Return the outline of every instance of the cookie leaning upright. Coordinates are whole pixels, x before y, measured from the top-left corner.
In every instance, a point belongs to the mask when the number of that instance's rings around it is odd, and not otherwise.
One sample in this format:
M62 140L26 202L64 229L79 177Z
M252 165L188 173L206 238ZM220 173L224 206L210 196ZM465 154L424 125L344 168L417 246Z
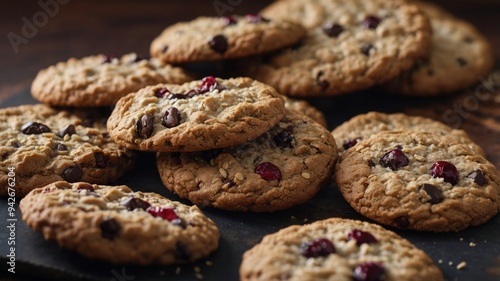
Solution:
M285 109L283 98L272 87L248 78L240 78L222 79L211 77L207 77L202 80L189 82L181 85L167 84L160 84L142 89L121 99L117 104L108 121L108 129L111 136L118 144L131 149L146 151L167 152L198 151L225 147L239 144L255 138L274 126L283 117Z
M267 19L258 15L248 15L246 16L208 17L200 17L188 22L181 22L168 27L152 42L150 49L151 55L169 63L181 63L218 60L243 57L264 53L294 44L304 36L305 30L300 24L284 21Z
M126 186L116 186L92 185L84 182L72 183L61 181L34 190L21 201L19 206L22 213L23 220L32 228L43 233L46 240L55 240L62 247L74 250L87 257L117 263L154 264L174 264L190 262L206 257L218 247L220 234L214 222L208 218L195 206L188 206L168 199L154 193L134 192Z
M193 153L160 153L157 157L157 166L163 183L168 189L200 206L207 206L234 211L273 212L304 203L313 197L331 178L338 155L334 139L326 128L300 113L288 109L285 115L278 124L254 140L232 147Z
M443 274L428 255L410 242L391 231L385 229L378 225L349 219L332 218L301 226L296 225L285 228L275 233L265 236L260 243L244 253L240 269L240 281L264 281L278 280L301 281L331 280L340 281L366 280L405 281L423 280L432 281L444 281Z
M103 184L115 181L133 166L133 156L132 152L120 147L110 139L105 126L107 116L96 110L89 110L78 112L70 112L63 110L57 110L45 105L26 105L1 109L0 114L0 184L0 195L6 195L8 190L8 176L9 168L12 168L16 175L14 188L16 196L21 197L27 194L31 190L56 181L64 180L72 182L81 181Z
M404 0L374 0L370 1L360 0L345 1L341 0L285 0L275 2L261 13L272 19L285 19L302 23L308 30L305 38L298 44L264 60L262 64L249 71L249 76L275 87L282 94L295 97L329 96L368 88L392 79L412 66L415 60L427 54L431 38L431 31L429 21L417 7Z
M452 141L448 138L436 134L405 131L407 132L383 132L361 141L351 148L345 151L336 167L335 179L342 194L355 210L367 217L385 225L401 228L436 232L457 231L485 223L500 211L500 179L496 167L466 145Z
M54 106L89 107L114 105L118 99L130 93L138 90L148 85L154 85L160 83L183 83L193 79L182 69L168 65L154 58L150 59L138 57L134 52L119 57L100 55L85 57L80 59L72 58L65 62L61 62L40 71L32 83L31 91L34 98L44 103Z
M491 47L486 38L472 25L464 20L458 18L434 4L426 2L415 2L430 19L433 30L432 43L428 57L419 60L412 69L384 85L384 89L396 94L420 96L431 96L450 93L463 89L478 83L481 76L484 78L490 73L495 61Z

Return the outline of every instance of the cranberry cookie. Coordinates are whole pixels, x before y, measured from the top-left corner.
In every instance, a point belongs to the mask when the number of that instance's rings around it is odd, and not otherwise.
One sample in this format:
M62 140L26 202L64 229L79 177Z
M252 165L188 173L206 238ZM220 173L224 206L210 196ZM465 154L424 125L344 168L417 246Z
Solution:
M373 135L383 131L403 131L426 132L448 137L453 141L462 143L467 145L473 150L485 157L485 153L482 148L471 140L466 132L462 130L454 129L438 121L428 118L417 116L411 116L400 113L389 114L378 112L369 112L355 116L334 129L332 133L336 141L340 152L342 153L347 149L353 146L360 140L368 138Z
M0 195L7 195L9 186L15 190L15 196L22 197L33 189L56 181L65 180L70 182L83 181L104 184L115 181L133 166L133 153L120 147L110 139L106 129L106 121L107 115L96 110L89 110L71 113L64 110L57 110L40 104L38 105L26 105L8 108L0 109L0 156L1 160L0 169ZM9 176L9 172L15 173L15 183Z
M282 94L295 97L328 96L365 89L392 79L412 66L415 60L426 54L431 40L431 31L429 21L417 7L404 0L377 0L373 1L355 0L348 1L338 0L286 0L275 2L261 13L272 19L284 19L300 22L308 28L305 39L292 47L264 59L261 65L249 70L249 76L275 87Z
M436 134L409 132L383 132L361 141L351 148L344 152L336 168L335 179L342 194L355 210L367 217L385 225L406 229L437 232L456 231L485 223L497 214L500 208L500 179L496 167L464 144L453 142Z
M285 109L283 98L271 87L249 78L234 78L225 80L212 77L207 77L200 81L194 81L180 85L162 84L147 87L125 97L118 102L108 121L108 127L111 137L119 144L127 148L145 151L168 152L187 152L207 150L235 145L248 141L255 138L271 128L283 117Z
M240 268L240 281L274 280L307 281L325 280L346 281L384 280L389 281L411 281L415 280L442 281L444 277L440 270L424 252L396 234L377 225L359 221L339 218L332 218L301 226L297 225L291 226L264 237L261 242L245 253Z
M157 165L162 181L168 189L200 206L207 206L234 211L270 212L287 208L303 203L313 197L322 186L331 178L336 160L338 155L334 139L324 127L300 113L288 110L285 117L274 127L254 140L233 147L194 153L159 153L157 159Z
M116 263L159 264L173 264L191 262L205 257L217 249L220 235L216 225L195 206L190 207L167 199L155 193L134 192L126 186L104 186L79 182L73 184L61 181L34 190L20 201L20 207L23 219L31 228L42 232L46 240L56 240L61 247L72 249L87 257Z
M188 22L181 22L166 28L152 43L150 49L151 55L169 63L181 63L218 60L242 57L263 53L271 51L294 44L304 36L305 30L300 24L277 20L270 20L258 15L248 15L244 16L208 17L200 17Z
M452 15L438 6L427 2L415 2L430 19L433 31L432 43L428 57L418 61L412 69L386 84L384 88L392 93L399 94L421 96L432 96L450 93L463 89L478 83L480 77L485 77L490 73L495 61L490 44L476 28L469 23Z
M120 57L101 55L90 56L79 59L72 58L65 62L61 62L40 71L32 83L31 91L34 98L44 103L55 106L90 107L114 105L118 99L130 93L138 90L148 85L154 85L160 83L183 83L193 79L182 69L165 64L154 58L150 59L138 57L134 52Z

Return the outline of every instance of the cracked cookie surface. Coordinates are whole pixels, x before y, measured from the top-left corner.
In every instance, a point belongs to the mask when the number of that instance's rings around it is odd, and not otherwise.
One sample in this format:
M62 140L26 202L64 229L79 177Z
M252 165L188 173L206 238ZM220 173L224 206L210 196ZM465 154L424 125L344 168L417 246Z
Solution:
M330 180L337 157L337 150L334 139L324 127L298 112L288 111L284 118L274 127L254 140L233 147L194 153L159 153L157 159L157 165L162 181L168 189L200 206L211 206L217 208L236 211L270 212L291 207L305 202L314 196L323 185Z
M343 153L336 168L335 179L339 189L345 198L355 210L367 217L385 225L406 229L441 232L462 230L471 226L476 226L486 222L497 214L499 210L500 178L494 165L465 145L434 134L409 132L383 132L361 141Z
M16 176L14 188L17 197L22 197L33 189L59 180L74 181L84 181L103 184L115 181L133 166L133 153L119 146L110 139L106 129L106 114L97 110L83 110L78 112L55 109L45 105L39 104L37 105L25 105L0 109L0 157L2 161L0 167L0 195L6 195L8 190L8 178L9 168L13 168Z
M188 206L168 199L154 193L134 192L127 186L109 186L84 183L84 182L71 183L60 181L34 190L20 201L20 208L24 221L32 228L43 233L46 240L56 240L61 247L72 249L87 257L116 263L157 264L173 264L191 262L205 257L217 249L220 235L216 225L195 206Z

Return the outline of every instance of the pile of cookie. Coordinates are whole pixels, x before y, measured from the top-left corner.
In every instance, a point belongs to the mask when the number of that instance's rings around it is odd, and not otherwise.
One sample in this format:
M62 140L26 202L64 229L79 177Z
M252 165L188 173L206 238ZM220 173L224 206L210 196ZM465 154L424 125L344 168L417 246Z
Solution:
M202 17L169 26L150 44L151 59L132 53L121 56L98 55L62 62L40 71L32 84L32 96L44 104L18 106L0 110L1 195L10 194L13 187L17 197L24 197L19 206L26 224L63 246L89 257L119 263L168 264L194 261L205 257L217 249L220 235L216 225L199 210L198 206L234 211L273 212L304 203L313 197L322 186L334 180L344 197L358 212L382 225L424 231L457 231L486 222L499 212L500 206L500 178L495 167L485 159L483 150L463 132L426 118L373 112L357 116L329 132L323 113L298 98L339 95L378 86L399 94L428 95L449 93L472 85L478 75L485 75L491 70L493 59L487 42L472 26L429 3L410 3L405 0L342 1L338 0L282 0L271 4L258 15L214 17ZM425 253L392 232L374 224L337 218L292 227L268 236L245 254L240 273L241 280L315 280L321 276L341 280L406 280L422 279L443 280L442 274ZM188 206L153 193L131 190L128 186L109 186L133 167L136 151L155 153L160 178L166 188L195 205ZM230 60L234 69L229 70L230 77L200 76L181 67L186 64ZM16 171L16 184L9 189L6 178L10 168ZM459 43L462 48L446 49Z

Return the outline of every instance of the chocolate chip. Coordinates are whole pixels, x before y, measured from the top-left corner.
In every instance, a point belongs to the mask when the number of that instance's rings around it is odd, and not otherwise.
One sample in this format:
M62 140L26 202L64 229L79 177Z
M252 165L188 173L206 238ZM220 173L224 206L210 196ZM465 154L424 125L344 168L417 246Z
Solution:
M436 204L441 202L444 200L444 196L441 190L436 187L436 186L429 184L423 184L420 189L424 191L431 197L429 201L428 202L432 204Z
M225 36L219 34L211 38L209 42L208 43L211 49L220 54L224 54L227 51L228 47L228 42Z
M72 166L68 167L63 170L61 175L66 181L71 182L76 182L80 181L83 176L83 172L81 168L78 166Z
M13 141L11 144L12 147L17 148L21 147L23 145L18 141Z
M103 154L105 153L99 152L95 152L94 154L95 164L97 168L105 168L107 165L108 158Z
M362 23L362 26L369 29L375 29L377 28L381 21L381 19L375 16L371 15L370 15L366 17Z
M177 241L176 244L176 257L182 260L188 260L191 258L191 254L189 250L186 245L182 242L181 241Z
M457 60L458 64L462 67L468 64L467 63L467 62L464 58L461 57L457 58Z
M487 183L485 175L482 171L478 170L473 172L468 175L467 174L467 178L470 178L474 180L474 182L480 186L484 186Z
M167 109L162 119L162 125L163 125L167 128L172 128L178 126L180 123L180 119L181 117L179 112L177 108L173 107Z
M375 167L376 165L376 164L373 160L369 159L367 163L369 167Z
M168 50L169 46L168 45L164 45L161 49L161 52L164 53Z
M58 135L58 136L63 137L66 135L68 135L70 136L76 133L76 130L74 125L70 124L66 126L59 130Z
M119 223L113 218L108 218L101 222L99 226L101 230L101 236L104 238L112 240L113 239L118 236L119 233L121 228Z
M360 49L361 51L364 55L368 56L370 55L370 51L375 47L370 43L364 43L361 47Z
M292 142L294 140L294 136L293 135L290 131L284 130L279 133L275 135L273 139L276 145L277 146L281 149L291 148L293 147Z
M317 84L323 91L327 89L330 85L330 83L322 78L322 77L324 74L324 72L320 70L316 76L316 82Z
M93 127L94 121L94 120L90 118L87 118L81 121L81 123L82 126L89 128Z
M66 145L60 143L56 145L56 150L61 151L67 151L68 149Z
M151 135L153 131L154 127L154 116L150 114L145 114L137 121L136 126L136 131L139 136L143 138L149 138Z
M338 37L344 30L344 28L340 25L336 23L328 23L323 26L323 31L327 36L332 37Z
M166 95L172 93L166 88L161 88L157 90L154 93L155 96L159 98L164 98L165 96Z
M396 217L395 221L398 226L398 227L403 228L408 228L410 226L410 222L408 218L405 216L401 216L397 218Z
M130 197L125 199L120 202L120 205L125 206L127 210L131 211L137 209L141 209L145 210L150 206L151 206L148 202L143 200L139 198Z
M103 138L107 139L111 138L110 137L109 133L103 133L102 136Z
M49 127L41 123L32 121L24 124L21 128L22 133L29 135L32 134L40 134L51 131Z

